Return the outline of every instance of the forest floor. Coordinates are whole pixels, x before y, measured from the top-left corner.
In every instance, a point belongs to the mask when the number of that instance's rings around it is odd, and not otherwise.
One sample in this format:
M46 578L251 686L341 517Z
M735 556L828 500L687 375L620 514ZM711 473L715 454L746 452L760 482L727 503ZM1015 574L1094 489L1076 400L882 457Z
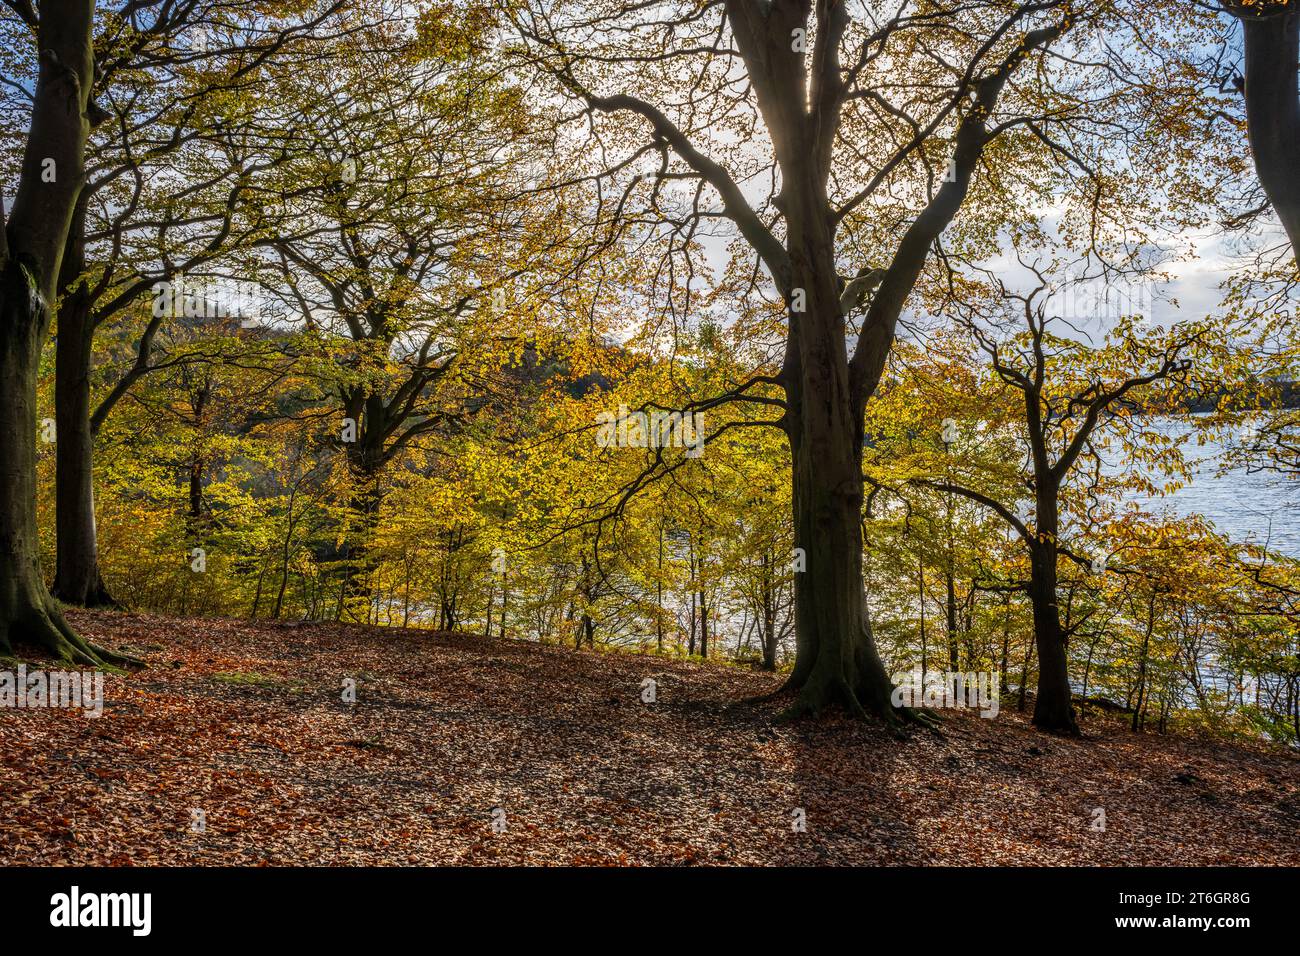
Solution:
M1263 748L1129 733L1119 722L1090 718L1081 741L1036 732L1008 700L995 720L960 712L946 719L939 734L919 729L904 740L844 718L774 725L780 704L749 700L776 687L778 678L733 667L419 631L80 612L69 617L90 639L147 657L149 669L106 677L102 718L54 709L0 711L0 864L1001 864L1300 865L1300 759ZM342 702L344 679L356 680L356 705ZM642 702L643 679L655 680L656 702Z

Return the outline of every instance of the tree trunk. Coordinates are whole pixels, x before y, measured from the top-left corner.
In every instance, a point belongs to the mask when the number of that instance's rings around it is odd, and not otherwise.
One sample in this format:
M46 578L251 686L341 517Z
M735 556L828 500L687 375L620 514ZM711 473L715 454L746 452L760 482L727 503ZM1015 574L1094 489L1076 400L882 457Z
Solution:
M664 553L664 527L662 521L659 526L656 582L656 600L655 619L657 652L662 654L663 650L664 628L663 583Z
M1024 713L1026 701L1027 684L1029 669L1033 656L1035 645L1032 640L1026 643L1026 650L1024 659L1022 665L1022 670L1019 684L1017 708L1018 712Z
M506 622L509 595L507 576L506 572L502 570L501 575L502 600L500 626L500 636L503 641L507 638Z
M49 323L48 309L25 268L13 258L6 261L0 283L0 429L5 438L0 443L0 653L13 656L15 646L27 645L68 661L91 665L108 662L123 663L124 659L89 645L70 628L47 589L40 570L36 507L36 378L41 348Z
M1285 3L1239 8L1235 11L1242 21L1245 65L1244 92L1249 140L1259 180L1285 230L1300 265L1300 137L1300 95L1297 91L1297 63L1300 56L1300 2L1291 0Z
M0 652L12 653L15 644L30 645L63 659L91 665L105 662L126 663L125 659L95 648L71 630L47 589L40 570L36 507L36 383L39 363L75 206L85 182L84 155L89 128L88 107L94 71L92 49L94 3L89 0L47 0L40 5L38 33L39 72L32 96L31 118L18 184L7 225L0 202L0 437L0 612Z
M1147 667L1151 637L1154 631L1155 619L1156 593L1153 591L1148 607L1148 618L1139 659L1139 666L1137 682L1137 697L1134 709L1131 728L1133 732L1138 732L1142 725L1144 712L1147 702Z
M925 568L923 555L918 560L918 580L919 616L919 632L921 647L921 681L923 686L928 670L928 646L926 622L926 608L924 572Z
M690 613L688 637L688 656L694 656L696 644L697 600L697 593L694 588L695 572L694 545L692 540L691 549L688 555L690 582Z
M350 529L344 584L343 613L349 620L359 620L352 606L364 598L366 605L366 620L369 620L370 597L371 545L377 528L382 500L377 474L359 473L358 478L362 486L351 497L349 508L356 521L355 529ZM490 631L491 613L491 602L489 598L488 618Z
M795 541L806 557L806 570L795 575L796 660L787 686L799 692L790 716L839 704L856 716L873 715L893 726L903 715L892 705L892 684L878 655L866 611L863 566L862 509L864 501L862 470L864 396L853 394L830 234L823 219L792 214L791 231L804 227L804 240L791 248L808 250L810 259L827 265L816 270L806 261L796 265L794 288L804 292L806 313L790 315L797 327L798 350L785 369L787 402L786 427L792 453L792 489ZM805 208L821 208L810 200Z
M955 580L954 510L953 495L950 491L947 495L946 513L947 561L945 573L946 607L946 635L948 646L950 673L955 674L959 671L958 628L958 619Z
M62 263L60 282L65 292L59 308L56 347L55 401L56 433L56 570L51 594L66 604L91 607L116 605L104 584L99 570L93 484L93 433L90 420L90 372L94 331L91 296L84 282L78 281L84 269L84 204L79 202L75 211L68 246Z
M701 589L699 594L700 614L699 622L700 624L700 635L699 644L701 657L707 660L708 654L708 606L705 592Z
M1039 668L1033 723L1041 729L1077 736L1079 731L1073 706L1068 674L1068 662L1065 631L1061 625L1057 595L1058 567L1057 540L1059 521L1056 502L1057 489L1048 482L1040 478L1037 500L1037 536L1031 547L1031 576L1029 592L1034 619Z
M774 558L765 552L762 558L762 588L762 669L770 672L776 670L775 591L773 578Z
M1004 624L999 669L999 684L1000 694L1005 695L1008 691L1007 678L1011 612L1011 595L1008 591L1004 597Z

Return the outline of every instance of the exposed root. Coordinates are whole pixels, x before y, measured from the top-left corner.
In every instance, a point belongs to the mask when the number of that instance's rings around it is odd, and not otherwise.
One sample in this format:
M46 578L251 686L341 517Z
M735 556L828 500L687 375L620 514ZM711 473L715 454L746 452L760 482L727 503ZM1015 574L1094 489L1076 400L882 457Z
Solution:
M791 688L787 681L775 690L768 693L751 697L745 698L745 702L752 705L760 705L772 702L790 695L796 691L796 688Z
M787 724L804 717L811 717L816 715L816 711L811 703L801 698L779 713L774 719L775 724Z
M0 633L0 652L12 656L14 643L32 647L61 661L115 671L127 668L142 668L146 665L141 660L97 646L84 639L68 624L60 610L51 601L44 606L36 608L18 621L11 623L4 633Z
M775 722L785 724L807 717L815 718L831 707L841 706L852 718L863 721L876 720L897 739L906 739L905 722L910 719L933 727L927 717L902 713L891 706L888 710L869 709L863 705L861 698L845 681L837 680L813 693L806 684L801 688L795 701L775 718ZM784 687L772 696L776 696L788 690Z
M905 721L930 731L941 737L943 736L942 732L943 720L942 716L932 711L921 708L914 708L904 707L899 709L901 718Z

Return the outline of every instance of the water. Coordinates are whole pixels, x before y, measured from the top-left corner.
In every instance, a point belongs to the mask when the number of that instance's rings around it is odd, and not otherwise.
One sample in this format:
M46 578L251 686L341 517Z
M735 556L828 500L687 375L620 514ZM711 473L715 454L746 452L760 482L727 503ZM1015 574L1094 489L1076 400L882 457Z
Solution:
M1184 455L1195 467L1194 478L1184 487L1165 496L1137 498L1138 502L1149 510L1187 516L1199 515L1206 518L1233 541L1263 545L1288 556L1300 558L1300 480L1273 472L1253 472L1238 466L1220 474L1224 452L1222 443L1211 441L1199 446L1192 437L1183 444ZM1160 419L1154 425L1164 435L1183 436L1193 432L1194 425L1186 420Z

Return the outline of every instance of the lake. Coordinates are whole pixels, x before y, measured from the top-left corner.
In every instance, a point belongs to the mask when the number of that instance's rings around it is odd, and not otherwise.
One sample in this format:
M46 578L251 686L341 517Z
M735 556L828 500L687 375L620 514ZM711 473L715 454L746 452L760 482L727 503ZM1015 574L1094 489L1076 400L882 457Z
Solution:
M1251 472L1240 466L1222 474L1218 473L1223 453L1222 445L1211 440L1199 446L1190 438L1183 448L1188 461L1195 462L1196 473L1189 485L1171 494L1152 498L1143 495L1137 499L1144 507L1157 512L1164 511L1187 516L1202 515L1233 540L1264 545L1289 556L1300 558L1300 480L1271 472ZM1164 435L1185 436L1195 428L1189 421L1174 419L1161 419L1156 426Z

